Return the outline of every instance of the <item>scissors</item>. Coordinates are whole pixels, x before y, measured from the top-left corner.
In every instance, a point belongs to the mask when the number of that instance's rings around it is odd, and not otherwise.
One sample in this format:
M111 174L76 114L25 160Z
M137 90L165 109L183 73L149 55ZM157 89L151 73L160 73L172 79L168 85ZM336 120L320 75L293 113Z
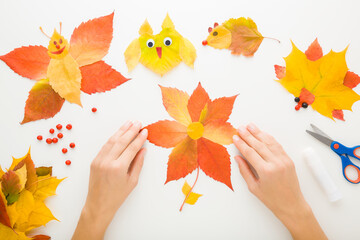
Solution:
M342 163L342 170L344 178L351 183L356 184L360 183L360 168L352 163L348 156L350 156L356 159L360 160L360 145L351 148L347 147L336 141L335 141L330 137L313 124L310 124L310 125L314 131L314 132L307 130L305 131L308 133L312 136L318 140L331 148L336 154L340 156ZM356 170L357 174L357 179L353 180L347 176L346 171L347 168L352 168Z

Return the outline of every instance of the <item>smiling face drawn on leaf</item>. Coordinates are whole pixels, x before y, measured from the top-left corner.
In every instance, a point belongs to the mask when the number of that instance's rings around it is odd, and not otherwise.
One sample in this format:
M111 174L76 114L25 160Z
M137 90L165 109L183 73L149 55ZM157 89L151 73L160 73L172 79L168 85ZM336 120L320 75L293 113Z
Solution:
M196 51L193 45L186 39L181 36L175 29L175 27L169 16L167 15L162 24L162 31L155 36L151 27L147 20L144 22L139 31L140 37L132 42L124 53L129 72L140 62L145 66L155 72L161 75L161 76L175 67L182 61L183 61L192 68L196 57Z

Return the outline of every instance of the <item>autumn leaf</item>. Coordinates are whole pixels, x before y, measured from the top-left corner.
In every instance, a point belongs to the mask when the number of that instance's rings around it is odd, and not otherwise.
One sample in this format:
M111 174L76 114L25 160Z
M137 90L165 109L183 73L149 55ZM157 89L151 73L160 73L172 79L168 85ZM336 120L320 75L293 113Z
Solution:
M35 80L39 80L45 78L46 78L47 68L50 62L50 58L45 47L41 46L29 46L17 48L5 55L0 56L0 60L4 61L14 72L24 77Z
M45 235L37 235L32 237L31 236L32 240L50 240L51 238L49 236Z
M52 167L37 167L36 170L36 174L38 177L45 176L47 175L52 176Z
M214 27L209 27L208 31L209 35L205 41L203 41L203 45L208 45L214 48L219 49L229 49L233 55L243 55L247 57L251 57L258 49L264 38L260 32L258 31L257 26L253 20L250 18L241 17L236 19L232 18L226 21L220 25L215 22ZM277 41L280 42L278 39L269 38Z
M185 203L192 205L193 205L197 202L198 198L202 196L202 194L198 194L198 193L191 192L191 188L189 184L188 184L186 180L182 188L182 191L186 198Z
M58 179L55 177L51 177L50 175L47 175L43 176L39 176L38 179L38 185L34 193L34 198L38 200L45 200L47 197L52 196L56 194L56 190L57 186L65 179Z
M148 131L148 140L155 145L167 148L174 148L169 156L167 172L167 178L165 183L185 177L197 169L197 177L200 169L207 175L212 178L223 183L232 189L230 174L230 157L224 145L232 143L232 139L233 135L237 134L235 129L231 124L227 122L231 113L236 96L219 98L212 101L203 87L199 84L190 97L186 93L174 88L169 88L160 86L164 105L169 114L175 121L164 120L149 125L145 127ZM184 204L187 200L188 196L184 199Z
M18 176L15 172L10 170L3 175L1 179L1 188L6 198L8 206L9 205L10 205L17 201L19 199L21 188L20 180Z
M114 11L112 14L102 17L93 19L79 25L74 31L71 37L70 44L71 45L70 52L71 56L76 60L80 67L94 63L101 60L108 52L113 36L113 23Z
M276 72L279 79L279 83L292 94L296 97L295 99L298 103L295 108L298 110L302 107L306 108L311 105L312 108L321 114L332 119L335 118L343 120L343 110L351 110L353 103L360 100L360 96L352 90L352 87L357 85L360 81L357 75L348 71L345 56L347 49L341 52L337 52L331 51L324 56L321 47L316 39L310 46L308 50L303 53L293 44L293 50L285 59L287 68L275 67Z
M37 82L33 87L29 93L29 96L26 102L24 118L21 124L41 119L45 119L50 118L57 114L61 109L65 100L57 94L49 84L48 79L44 79Z
M31 158L30 152L30 148L28 152L24 157L18 159L14 158L13 157L13 162L10 168L10 170L14 170L15 171L21 168L25 165L26 166L27 174L27 180L25 186L25 188L31 192L33 192L36 190L37 184L38 179L36 173L35 166Z
M81 91L82 91L88 94L91 94L99 92L103 92L108 91L120 85L129 80L123 76L103 61L99 61L89 65L84 66L80 68L82 77L81 86Z
M0 225L2 225L6 226L10 228L12 228L12 227L9 216L7 212L7 206L6 208L7 203L6 199L2 191L0 191Z

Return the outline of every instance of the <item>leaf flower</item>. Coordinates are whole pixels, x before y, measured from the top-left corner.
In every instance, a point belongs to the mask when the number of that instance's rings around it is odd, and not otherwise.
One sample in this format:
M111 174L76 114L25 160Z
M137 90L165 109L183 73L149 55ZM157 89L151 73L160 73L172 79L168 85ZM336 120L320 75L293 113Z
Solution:
M30 149L28 153L23 157L17 159L13 157L13 161L8 171L4 172L0 166L0 180L1 184L0 193L0 239L16 239L20 240L41 239L50 239L50 237L44 235L28 236L28 232L41 226L45 226L50 220L57 220L53 215L48 207L44 203L45 199L56 194L56 189L62 180L52 176L52 167L40 167L36 168L31 158Z
M236 130L228 121L230 115L237 95L230 97L224 97L213 100L210 99L207 93L199 82L197 87L189 98L188 94L175 88L164 87L160 86L163 100L163 104L168 113L176 121L165 120L154 123L145 127L148 131L148 140L155 145L166 148L174 148L169 156L166 183L183 178L197 169L196 179L190 190L188 186L184 185L183 191L186 196L183 205L190 196L198 178L200 169L207 175L215 180L223 183L233 190L231 180L230 157L226 148L222 145L227 145L231 144L233 135L237 134Z
M93 19L81 24L74 30L69 43L61 34L61 22L59 33L55 30L51 37L45 34L41 27L40 30L50 39L48 47L38 46L30 46L17 48L5 55L0 56L0 60L4 61L12 70L21 76L37 81L29 93L29 96L26 102L24 118L21 124L41 119L46 119L55 116L61 109L65 100L82 106L80 98L81 91L90 94L107 91L116 87L129 80L103 61L102 59L108 52L113 36L113 19L114 13L103 17Z
M295 96L295 101L297 104L295 108L298 111L301 107L306 108L310 106L316 111L325 116L334 120L334 118L344 121L344 117L343 110L351 110L353 105L356 101L360 100L360 96L352 89L360 83L360 77L348 69L345 57L348 48L340 52L331 51L324 56L322 49L316 38L315 40L304 53L297 48L293 42L292 44L293 48L291 53L285 58L286 67L275 65L275 72L279 83L288 91Z

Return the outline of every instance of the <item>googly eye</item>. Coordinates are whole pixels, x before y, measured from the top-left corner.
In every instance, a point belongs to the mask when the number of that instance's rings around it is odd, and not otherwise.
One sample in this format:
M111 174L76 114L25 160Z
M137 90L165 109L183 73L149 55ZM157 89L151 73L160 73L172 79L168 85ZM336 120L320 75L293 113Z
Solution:
M59 43L62 44L62 42L63 42L61 38L60 37Z
M215 30L213 33L213 36L217 36L218 34L217 30L216 32Z
M149 39L146 44L147 44L148 47L151 48L155 45L155 43L153 39Z
M172 39L168 37L167 36L164 40L164 44L167 46L170 46L172 43Z

